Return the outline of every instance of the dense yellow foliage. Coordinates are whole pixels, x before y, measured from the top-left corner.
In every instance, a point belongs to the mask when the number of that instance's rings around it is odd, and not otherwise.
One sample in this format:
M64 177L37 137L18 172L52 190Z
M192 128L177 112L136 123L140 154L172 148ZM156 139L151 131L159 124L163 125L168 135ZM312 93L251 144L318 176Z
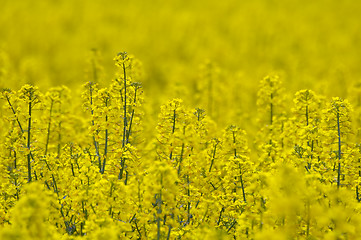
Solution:
M19 1L3 0L1 4L0 25L0 191L0 239L273 239L361 239L361 159L361 70L359 66L361 53L361 36L359 16L361 5L355 1L278 1L266 0L244 1L193 1L183 0L161 1L54 1ZM125 49L137 57L120 51Z

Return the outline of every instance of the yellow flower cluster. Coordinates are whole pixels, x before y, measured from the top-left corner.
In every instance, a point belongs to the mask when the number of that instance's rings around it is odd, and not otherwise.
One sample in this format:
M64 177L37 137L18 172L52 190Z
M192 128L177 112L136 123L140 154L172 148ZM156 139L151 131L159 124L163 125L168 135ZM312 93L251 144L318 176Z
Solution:
M361 184L361 147L355 138L354 111L348 100L340 98L327 99L311 90L301 90L296 93L290 107L280 79L276 74L262 79L257 96L258 116L258 133L251 136L246 126L233 124L222 127L214 122L227 110L215 108L222 102L218 95L225 90L217 89L218 69L209 63L202 69L200 95L207 99L199 99L200 108L191 109L182 99L175 98L160 106L157 124L153 127L148 120L149 106L144 99L142 85L136 81L142 75L139 61L124 52L117 55L114 60L118 70L116 77L107 87L95 79L84 84L81 98L74 96L67 87L52 88L43 94L36 86L25 85L18 91L3 89L1 93L0 137L1 141L0 152L0 239L9 239L281 239L357 239L361 232L360 188Z

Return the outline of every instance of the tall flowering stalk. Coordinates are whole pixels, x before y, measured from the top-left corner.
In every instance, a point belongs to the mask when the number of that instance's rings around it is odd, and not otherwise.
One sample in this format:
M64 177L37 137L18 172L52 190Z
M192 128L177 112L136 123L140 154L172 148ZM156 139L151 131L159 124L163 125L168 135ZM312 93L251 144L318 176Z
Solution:
M292 146L294 149L294 153L298 159L302 162L307 171L315 170L319 169L322 151L322 146L321 139L323 136L323 132L321 126L322 114L321 116L322 99L311 90L302 90L295 93L294 103L294 107L292 110L294 117L291 121L291 125L290 128L292 128L290 135L295 137L291 141Z
M32 161L35 161L33 152L32 147L32 135L33 131L32 126L34 122L34 109L36 105L40 103L40 93L37 87L30 85L24 85L17 94L18 100L18 108L16 108L13 102L11 102L9 95L5 95L6 100L11 110L14 115L16 121L21 132L21 134L25 134L24 138L27 141L24 143L27 166L27 178L28 182L31 182L33 178L32 175ZM26 114L20 111L26 110ZM24 125L27 126L25 129ZM22 123L22 118L24 119Z
M139 69L135 68L137 61L131 56L123 51L114 58L115 64L121 70L111 84L109 88L99 88L97 83L90 82L85 85L86 90L83 95L85 102L84 106L91 114L90 128L95 155L94 154L100 173L104 174L108 168L112 175L117 168L118 174L118 178L127 182L129 175L129 167L127 161L131 164L133 157L128 160L127 156L136 155L134 146L140 142L138 133L141 129L140 123L142 115L141 107L142 101L142 87L140 83L132 81L132 76L138 76ZM113 160L119 157L119 163Z
M250 193L246 194L248 189L245 189L251 185L251 178L253 174L254 165L249 158L249 152L246 134L245 131L234 125L230 125L225 130L223 136L223 153L225 164L224 168L226 173L222 175L222 191L220 194L220 201L222 203L224 211L223 216L223 224L227 231L228 232L234 232L237 227L239 220L239 216L246 210L247 201L252 199L247 199Z
M179 188L177 186L178 179L176 170L166 162L157 159L149 169L149 174L145 178L146 189L145 197L148 201L144 203L150 208L148 225L151 224L150 228L155 230L148 232L148 237L154 239L173 239L174 235L171 233L178 227L177 220L178 212L176 204L176 197L179 192Z
M257 102L257 107L259 116L258 120L261 126L261 129L258 134L257 139L257 144L260 149L262 156L259 165L269 167L275 163L278 159L283 146L283 128L285 120L284 113L285 112L284 105L285 97L283 93L282 82L276 74L271 76L266 76L260 83L260 88L257 94L258 97Z
M229 172L232 172L232 174L226 176L233 176L236 183L236 189L239 188L242 190L242 198L244 202L247 202L246 198L245 183L245 178L251 175L253 170L253 165L249 158L249 152L247 140L245 131L234 125L230 125L226 130L224 134L224 147L225 155L230 159L227 163L227 168ZM230 181L231 183L234 181Z
M185 150L190 148L186 144L187 139L186 137L189 130L190 124L189 126L190 115L183 105L183 101L179 99L173 99L166 104L161 107L161 112L159 115L159 122L157 128L158 133L157 137L159 144L158 150L158 155L160 159L168 161L172 165L180 172L182 167L182 161L186 155Z
M98 84L94 82L88 82L82 86L86 89L85 90L82 96L84 100L84 102L83 106L85 110L90 111L91 115L91 128L95 128L94 111L95 107L94 100L96 94L98 90ZM95 129L96 130L91 130L92 132L92 136L93 144L95 149L96 155L98 161L99 169L101 169L101 159L99 147L99 144L97 140L97 136L99 132L99 131Z
M65 85L60 87L52 88L44 94L43 112L47 113L43 115L42 120L43 121L47 122L46 130L46 137L44 141L45 148L44 151L44 156L45 156L54 151L59 156L64 143L70 139L71 132L68 126L71 119L70 111L69 107L70 95L70 90ZM48 113L45 112L48 111Z
M327 165L334 171L336 171L337 175L336 179L337 187L338 188L342 185L341 181L347 170L346 166L352 161L352 152L348 143L348 139L350 134L351 128L351 116L352 108L349 102L340 98L333 98L331 102L328 104L327 108L324 113L326 130L328 130L329 142L331 149L331 156L330 161L331 165Z
M120 52L114 59L116 66L120 68L120 72L111 87L113 92L116 93L115 98L116 103L118 106L119 116L122 121L122 129L117 129L116 132L121 134L121 145L123 149L126 149L127 144L130 144L132 135L138 131L140 127L140 120L141 112L140 108L142 101L142 97L141 84L132 81L133 77L139 77L139 69L136 67L140 64L136 59L125 52ZM126 158L122 156L120 164L119 179L123 178L125 172L125 181L127 182L129 171L128 173L126 162Z

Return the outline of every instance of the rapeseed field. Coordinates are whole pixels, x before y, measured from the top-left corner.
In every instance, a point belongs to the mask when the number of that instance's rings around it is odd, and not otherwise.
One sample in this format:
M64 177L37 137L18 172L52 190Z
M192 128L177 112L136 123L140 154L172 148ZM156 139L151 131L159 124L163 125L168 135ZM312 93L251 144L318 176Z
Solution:
M328 0L310 1L289 0L219 1L160 0L106 1L62 0L26 1L1 0L0 8L0 239L65 239L294 239L361 239L361 41L361 3L349 0L341 1Z

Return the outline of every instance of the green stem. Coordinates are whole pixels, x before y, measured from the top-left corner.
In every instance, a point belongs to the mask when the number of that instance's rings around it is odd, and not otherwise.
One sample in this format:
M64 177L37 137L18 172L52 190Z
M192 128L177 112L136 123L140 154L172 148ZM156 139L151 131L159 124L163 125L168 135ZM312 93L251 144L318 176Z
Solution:
M93 134L93 142L96 152L96 156L98 157L98 161L100 172L101 170L101 159L99 151L98 143L95 138L95 134ZM94 83L90 82L89 87L90 100L91 110L91 114L92 118L93 118L94 114L94 110L92 109L93 103L93 90L92 86L93 84ZM92 119L92 127L93 126L95 125L94 120L95 119Z
M105 144L104 151L103 164L101 172L103 175L105 171L106 160L107 158L108 146L108 128L106 128L105 133ZM106 115L105 117L105 121L107 124L108 120L108 115ZM108 99L106 99L105 105L107 108L108 104Z
M242 171L240 167L240 176L241 186L243 197L244 202L247 202L246 199L245 191L243 179L242 175Z
M171 239L170 238L171 231L172 227L169 225L168 233L167 236L167 240Z
M124 86L124 104L123 108L124 112L123 114L124 119L123 124L124 122L123 131L123 136L122 147L124 148L126 142L126 138L127 122L127 82L126 69L125 64L123 61L123 68ZM124 60L125 56L124 54L123 59Z
M61 149L61 143L62 137L61 132L62 122L59 122L58 127L58 139L57 152L57 156L60 157Z
M7 95L6 97L7 101L15 117L19 127L22 133L24 133L24 131L18 118L16 114L16 112L10 101L10 99Z
M337 111L337 122L338 138L338 165L337 182L337 188L341 187L340 186L340 182L341 168L341 159L342 155L341 148L341 140L340 123L340 118L338 108Z
M126 140L127 124L128 126L127 119L127 78L125 62L123 61L122 67L123 67L124 91L124 96L123 115L123 131L122 148L124 148L126 144ZM123 177L123 173L125 169L125 158L122 158L121 161L121 167L118 179L122 179ZM126 53L124 53L123 52L122 57L124 61L127 55L126 54Z
M191 216L190 212L190 209L191 205L190 201L188 201L187 208L187 213L188 217L187 222L189 225ZM187 174L187 194L189 200L190 197L190 187L189 174Z
M28 177L28 182L30 182L32 181L31 170L31 156L30 152L31 134L31 130L32 112L32 92L30 92L29 95L29 100L28 111L29 115L28 124L27 144L27 148L29 151L29 153L27 155L27 159Z
M217 223L217 225L219 225L221 221L223 212L225 211L224 207L221 208L223 209L221 209Z
M178 171L178 176L180 176L181 166L182 160L183 162L184 149L185 145L186 144L182 143L181 149L180 160L179 158L178 168L177 173Z
M173 135L175 131L176 121L176 109L174 109L173 111L172 122L173 120L172 127L172 133ZM169 159L171 160L173 155L173 151L171 151L170 154Z
M59 121L58 128L58 138L57 151L58 157L60 157L61 147L62 133L61 135L62 131L62 123L63 122ZM61 108L62 106L60 101L59 106L59 113L63 112L61 110ZM59 98L61 98L61 93L59 93Z
M52 113L54 100L52 98L51 101L50 109L49 113L50 111L49 115L49 119L47 131L47 135L45 149L44 156L46 156L48 151L48 147L50 138L50 129L51 127Z
M215 148L213 148L213 152L212 156L211 163L209 170L209 172L211 172L212 166L213 166L216 154L217 145L219 144L219 141L217 140L213 147Z
M241 186L243 197L244 202L248 202L246 200L245 190L243 180L241 165L239 162L238 165L240 173L240 178ZM236 142L236 140L235 131L232 132L233 140L234 145ZM237 154L237 150L235 147L234 149L234 158L238 158Z
M237 221L235 220L234 220L231 225L227 230L227 233L236 225Z
M138 239L142 239L142 235L137 223L137 220L133 221L135 222L135 226L139 236Z
M159 240L161 237L161 225L160 227L161 219L160 215L162 212L162 190L160 190L159 195L157 199L157 208L158 206L157 213L157 240ZM163 186L163 177L161 173L161 186Z
M58 189L54 175L55 174L52 174L52 178L54 186L54 191L59 197L58 190Z
M129 124L129 127L127 132L126 141L127 145L129 142L129 140L131 132L132 125L135 111L135 109L133 108ZM135 87L134 88L135 91L134 96L134 106L136 103L137 93L137 89L139 88Z

